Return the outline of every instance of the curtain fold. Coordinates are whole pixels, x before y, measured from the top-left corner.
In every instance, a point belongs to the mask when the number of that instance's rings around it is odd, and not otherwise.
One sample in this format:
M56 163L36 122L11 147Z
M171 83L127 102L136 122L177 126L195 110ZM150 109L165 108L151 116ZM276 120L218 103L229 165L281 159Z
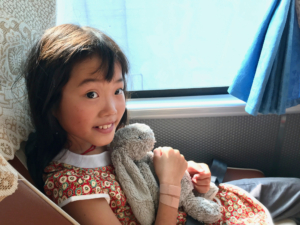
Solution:
M232 84L228 89L228 93L246 102L245 111L254 116L259 113L266 114L284 114L286 108L294 106L300 103L300 33L295 6L295 0L274 0L268 12L266 12L265 18L260 27L253 42L244 59L240 69L237 74Z

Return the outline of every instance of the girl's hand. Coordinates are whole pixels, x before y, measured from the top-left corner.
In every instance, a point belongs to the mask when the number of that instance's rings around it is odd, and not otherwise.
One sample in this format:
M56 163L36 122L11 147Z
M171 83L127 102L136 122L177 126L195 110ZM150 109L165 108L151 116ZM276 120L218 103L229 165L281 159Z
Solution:
M192 179L192 181L194 185L195 190L199 192L200 193L206 193L208 192L210 188L211 174L210 170L207 164L203 163L196 163L193 161L188 161L188 166L187 170L189 173Z
M154 150L154 156L153 161L155 169L155 171L158 177L160 183L173 185L177 186L181 186L181 180L187 168L187 163L183 155L181 155L179 151L175 150L170 147L159 147Z

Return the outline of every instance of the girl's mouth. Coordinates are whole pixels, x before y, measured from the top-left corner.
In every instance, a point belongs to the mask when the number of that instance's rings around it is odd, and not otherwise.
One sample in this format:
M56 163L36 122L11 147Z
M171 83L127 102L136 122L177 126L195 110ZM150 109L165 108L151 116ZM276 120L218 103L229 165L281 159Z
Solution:
M102 133L109 133L113 131L114 127L114 123L111 123L111 124L100 126L93 127L93 129L94 129L99 132Z
M113 125L111 124L108 125L98 126L94 128L104 129L107 129L111 127Z

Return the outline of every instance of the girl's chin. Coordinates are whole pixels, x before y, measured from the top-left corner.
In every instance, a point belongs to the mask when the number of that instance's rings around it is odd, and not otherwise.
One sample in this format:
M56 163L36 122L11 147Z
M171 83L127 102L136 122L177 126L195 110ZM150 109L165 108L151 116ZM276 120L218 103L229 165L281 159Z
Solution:
M105 139L103 138L102 140L98 140L94 142L94 145L98 147L103 147L108 145L112 142L113 138L113 136L111 137L106 137Z

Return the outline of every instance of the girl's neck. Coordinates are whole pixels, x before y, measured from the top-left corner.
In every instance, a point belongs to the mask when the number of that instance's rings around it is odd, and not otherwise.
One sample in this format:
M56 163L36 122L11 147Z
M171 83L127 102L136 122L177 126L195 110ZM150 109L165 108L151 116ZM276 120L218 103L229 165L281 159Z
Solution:
M94 149L95 150L90 151L83 155L92 155L99 154L103 152L108 151L108 147L106 146L99 146ZM85 152L87 152L85 151L91 147L91 145L89 148L85 149L78 147L74 146L70 146L69 151L70 151L77 154L81 154Z

